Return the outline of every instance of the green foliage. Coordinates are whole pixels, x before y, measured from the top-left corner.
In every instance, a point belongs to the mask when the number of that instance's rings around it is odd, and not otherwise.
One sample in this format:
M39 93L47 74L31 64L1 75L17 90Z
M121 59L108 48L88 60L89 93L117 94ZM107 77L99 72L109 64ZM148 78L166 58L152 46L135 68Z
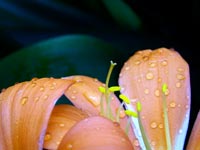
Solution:
M118 59L122 55L120 51L108 44L101 40L94 37L83 35L68 35L46 40L28 47L21 49L5 58L0 61L0 67L2 71L0 75L0 89L5 88L17 82L21 82L27 80L29 80L34 77L63 77L78 74L82 75L86 75L97 78L104 82L106 75L107 69L109 65L110 60L114 60ZM116 73L117 77L119 75Z

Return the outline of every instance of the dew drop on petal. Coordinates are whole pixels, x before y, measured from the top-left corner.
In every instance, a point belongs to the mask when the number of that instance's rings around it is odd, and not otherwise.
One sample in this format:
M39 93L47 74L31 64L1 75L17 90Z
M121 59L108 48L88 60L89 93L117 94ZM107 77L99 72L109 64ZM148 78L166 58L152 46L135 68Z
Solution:
M179 82L177 82L176 85L177 88L180 88L181 87L181 83Z
M146 79L149 80L153 79L154 77L153 73L152 72L148 72L146 75Z
M72 100L75 100L76 98L76 96L72 95L70 96Z
M159 124L158 126L161 130L163 128L163 124Z
M35 81L34 83L33 81L31 84L32 87L35 87L36 85Z
M180 134L183 132L181 128L179 131L179 135Z
M44 95L44 100L47 100L49 96L48 95Z
M67 150L72 150L73 146L72 144L68 144L67 146Z
M45 141L47 141L51 139L51 134L47 133L44 138Z
M157 123L156 122L152 122L150 126L152 127L150 128L154 128L152 129L157 128Z
M153 68L154 67L156 66L156 63L152 62L148 65Z
M40 91L44 91L44 87L42 85L40 88Z
M60 123L59 125L60 127L64 127L66 125L64 123Z
M86 93L83 94L86 99L93 105L95 106L99 106L100 104L100 98L94 95Z
M161 62L162 66L166 66L168 64L167 60L165 60Z
M156 144L155 140L154 142L153 140L151 143L152 146L155 146Z
M183 72L185 70L182 68L178 68L177 71L179 72Z
M138 65L142 62L139 61L135 61L135 65Z
M175 108L176 107L176 103L175 102L171 102L170 105L171 108Z
M149 94L149 89L145 89L144 92L145 94Z
M184 75L180 74L177 74L176 77L178 80L182 80L185 79Z
M125 66L125 70L129 70L130 68L128 65L126 68Z
M35 97L34 101L37 102L39 99L39 97Z
M27 103L28 99L28 97L22 97L21 101L21 105L25 105Z
M154 93L156 97L159 97L160 96L160 92L157 88Z

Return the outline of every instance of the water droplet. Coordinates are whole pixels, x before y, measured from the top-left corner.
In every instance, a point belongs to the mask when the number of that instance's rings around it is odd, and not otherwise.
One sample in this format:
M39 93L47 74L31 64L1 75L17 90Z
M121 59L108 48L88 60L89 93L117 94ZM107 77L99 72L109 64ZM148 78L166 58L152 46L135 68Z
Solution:
M125 92L125 87L123 86L121 86L121 92Z
M186 79L185 78L184 75L180 74L178 74L176 75L177 79L182 80Z
M170 105L171 108L175 108L176 107L176 103L175 102L171 102Z
M177 71L179 72L183 72L185 70L182 68L178 68Z
M149 66L153 68L154 67L156 66L156 63L152 62L150 62Z
M21 105L25 105L27 103L28 97L22 97L21 101Z
M139 141L137 139L133 141L134 146L138 147L139 145L140 147Z
M144 56L141 58L145 61L149 60L149 57L148 56Z
M60 143L60 141L58 141L57 140L56 145L59 145Z
M66 125L64 123L60 123L59 125L60 127L64 127Z
M164 93L166 96L169 95L169 89L166 89L166 91Z
M156 122L152 122L150 126L152 127L150 128L154 128L152 129L157 128L157 123Z
M138 65L142 62L139 61L135 61L135 65Z
M183 131L181 128L179 131L179 133L180 135Z
M189 107L188 103L186 106L185 104L185 108L188 109Z
M100 104L100 98L94 95L86 93L83 94L84 96L89 102L95 106L99 106Z
M145 94L149 94L149 89L145 89L144 92Z
M152 72L148 72L146 75L146 79L149 80L153 79L154 77L153 73Z
M167 60L164 60L160 63L164 66L166 66L168 64Z
M48 133L47 133L44 138L44 141L47 141L51 139L51 135Z
M54 90L55 88L54 84L53 86L52 84L50 87L50 90Z
M177 82L176 85L177 88L180 88L181 87L181 83L179 82Z
M163 128L163 124L159 124L158 128L159 127L161 130Z
M72 95L70 96L72 100L75 100L76 98L76 96Z
M39 97L36 97L34 100L36 103L39 99Z
M73 146L72 144L68 144L67 146L67 150L72 150Z
M34 83L33 81L31 84L32 87L35 87L36 85L35 81Z
M159 82L163 81L162 80L159 76L158 81Z
M155 146L156 144L155 140L154 142L153 140L151 143L152 146Z
M141 79L139 77L137 81L140 83L141 81Z
M155 96L159 97L160 96L160 92L157 88L154 93L155 95Z
M120 118L124 118L126 115L124 111L125 110L120 110Z
M129 70L130 68L128 65L126 68L125 66L125 70Z
M44 91L44 87L42 85L40 88L40 91Z
M44 100L48 99L49 95L45 95L44 98Z

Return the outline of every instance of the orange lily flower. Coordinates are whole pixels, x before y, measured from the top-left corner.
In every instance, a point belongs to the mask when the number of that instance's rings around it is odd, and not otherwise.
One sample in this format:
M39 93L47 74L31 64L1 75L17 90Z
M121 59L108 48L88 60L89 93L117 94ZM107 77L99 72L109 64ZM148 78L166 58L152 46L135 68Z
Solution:
M129 150L183 150L184 144L189 122L190 108L190 83L189 66L179 53L173 50L164 48L160 48L155 50L140 50L127 60L124 65L119 76L119 82L120 88L116 87L108 87L108 81L113 68L109 69L108 77L105 84L91 77L76 75L63 78L35 78L31 80L16 84L3 90L0 94L0 150L19 150L23 149L32 150L40 150L44 149L53 150L120 150L124 149ZM200 115L198 115L187 146L187 150L196 150L200 149L200 144L196 139L200 139ZM59 105L55 105L56 102L63 94L72 102L73 106L65 104ZM119 97L122 101L113 93L120 90L121 94ZM111 63L112 68L114 63Z

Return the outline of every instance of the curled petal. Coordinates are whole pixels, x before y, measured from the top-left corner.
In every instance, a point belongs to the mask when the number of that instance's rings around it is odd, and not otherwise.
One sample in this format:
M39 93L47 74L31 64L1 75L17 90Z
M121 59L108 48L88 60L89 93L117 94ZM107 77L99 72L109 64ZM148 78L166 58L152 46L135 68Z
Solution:
M89 116L83 112L79 109L71 105L61 104L60 105L56 105L53 110L49 121L48 123L48 127L46 131L46 134L44 140L44 148L47 149L55 150L57 149L59 144L64 136L73 125L79 121Z
M200 135L200 112L199 112L195 121L194 126L191 133L188 144L187 145L187 150L199 150L200 148L200 141L199 143Z
M99 87L103 87L105 85L104 84L96 79L90 77L84 76L72 76L65 79L75 80L75 83L71 85L65 93L66 97L68 97L75 106L80 109L87 113L89 116L93 116L100 115L100 102L102 97L102 93L99 91ZM116 96L112 93L111 95L112 97L111 104L111 108L113 116L116 117L117 111L120 105L120 102ZM129 131L129 137L134 146L135 150L139 149L138 145L139 146L137 141L135 137L132 129L130 130ZM125 130L127 123L128 118L126 116L123 110L122 111L120 121L120 123L121 127ZM106 108L106 103L104 103L104 108Z
M131 143L128 137L120 127L119 123L113 122L111 121L106 118L98 116L94 116L85 119L79 122L72 127L67 133L61 142L59 146L58 150L90 150L88 149L95 150L133 150L132 144Z
M30 81L19 83L4 90L0 95L0 149L4 150L23 149L36 150L41 150L43 146L43 141L48 123L49 118L51 114L53 108L56 102L63 94L66 89L72 84L72 80L68 80L49 78L43 78L39 79L34 79Z
M141 102L142 109L140 114L142 119L142 123L144 127L148 137L150 143L153 149L166 149L167 145L165 137L165 130L164 132L165 124L163 114L163 97L166 98L166 108L168 116L169 124L169 128L172 146L172 149L182 150L188 126L190 107L190 84L189 67L186 61L181 57L179 53L173 50L165 48L160 48L155 50L145 50L139 51L132 56L124 65L120 73L119 84L121 87L121 92L128 97L133 100L131 104L126 104L129 109L137 110L136 109L137 100ZM139 130L138 125L137 118L133 118L133 125L135 129L137 137L139 137ZM167 85L167 89L162 90L163 83ZM143 145L141 139L139 144Z

